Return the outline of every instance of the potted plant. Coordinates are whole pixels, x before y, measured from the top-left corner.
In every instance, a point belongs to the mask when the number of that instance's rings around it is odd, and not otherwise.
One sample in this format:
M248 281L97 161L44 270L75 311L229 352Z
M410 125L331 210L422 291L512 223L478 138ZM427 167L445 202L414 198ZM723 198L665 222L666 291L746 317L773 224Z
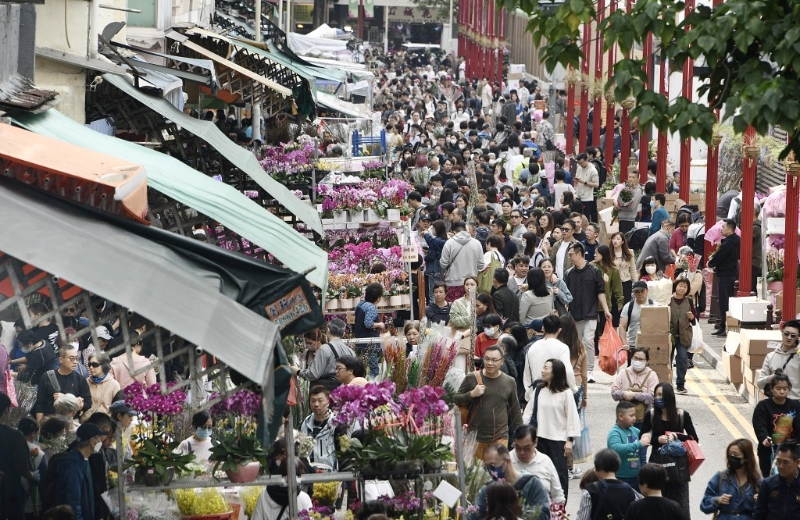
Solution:
M195 460L194 454L183 455L176 451L181 442L174 439L175 427L174 417L183 413L186 394L179 390L172 391L162 396L160 383L146 388L137 381L126 388L126 405L132 410L141 413L141 421L132 437L133 454L130 460L125 463L125 469L134 468L137 480L148 486L167 486L177 472L188 472L188 466Z
M232 516L234 512L232 507L226 503L222 495L218 489L212 488L205 488L203 489L181 489L175 490L175 497L182 520L229 520Z
M224 470L230 480L237 483L251 482L257 478L262 467L266 466L266 454L256 433L257 424L256 417L261 404L261 395L245 388L215 404L210 410L212 417L217 418L217 427L212 439L209 462L214 462L213 473L220 469ZM212 394L211 400L219 396Z

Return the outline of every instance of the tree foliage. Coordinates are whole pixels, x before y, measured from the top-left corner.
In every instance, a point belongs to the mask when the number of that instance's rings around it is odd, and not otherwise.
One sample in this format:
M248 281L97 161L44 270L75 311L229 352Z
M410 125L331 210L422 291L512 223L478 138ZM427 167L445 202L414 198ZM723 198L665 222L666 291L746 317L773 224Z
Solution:
M716 121L714 109L723 109L722 120L731 119L734 129L742 133L750 124L762 135L767 133L770 125L779 126L791 134L791 142L781 155L783 160L791 149L800 158L800 0L728 0L715 7L699 6L684 19L685 3L671 0L638 0L629 13L622 9L604 18L600 26L606 50L618 44L623 54L643 43L649 32L661 43L656 51L680 68L688 59L705 61L705 66L695 71L702 83L698 93L706 96L707 101L691 102L682 96L670 102L661 95L646 89L645 56L641 59L619 58L605 88L612 89L617 102L632 97L637 102L632 114L644 126L653 125L663 131L677 132L682 139L695 138L710 142ZM557 64L577 68L584 56L581 39L582 24L598 18L594 0L567 0L554 6L552 0L497 0L509 10L520 9L530 17L527 28L547 69L552 71Z

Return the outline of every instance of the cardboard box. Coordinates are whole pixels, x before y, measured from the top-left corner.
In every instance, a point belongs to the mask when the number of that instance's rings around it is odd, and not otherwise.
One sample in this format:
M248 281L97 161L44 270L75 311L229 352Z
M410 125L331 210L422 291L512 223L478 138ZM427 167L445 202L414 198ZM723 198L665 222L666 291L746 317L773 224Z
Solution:
M735 318L730 315L730 312L726 312L726 327L728 330L733 329L737 329L741 328L741 321Z
M654 370L654 371L658 377L659 382L665 382L672 383L672 376L673 374L671 365L650 365L650 368Z
M749 382L755 384L759 376L760 368L754 368L748 365L742 360L740 366L742 370L743 376L744 381Z
M741 357L740 350L740 335L739 330L735 332L728 332L725 343L724 347L724 351L733 356Z
M730 317L738 320L744 323L762 323L766 322L767 306L770 303L766 300L762 300L755 296L739 297L730 298L729 312Z
M723 372L730 383L737 385L742 383L744 381L741 360L740 356L732 355L725 351L722 352Z
M524 74L526 71L526 65L524 64L509 64L509 74Z
M524 72L511 72L507 74L507 79L510 80L522 80L524 76Z
M668 334L670 327L670 314L669 307L665 306L643 306L641 309L641 325L640 332L647 334Z
M597 208L598 212L613 206L614 202L613 199L605 198L600 198L597 202Z
M697 205L701 213L705 214L706 197L704 193L690 193L689 198L689 205Z
M740 355L743 361L749 366L757 369L761 367L767 354L776 348L780 348L782 340L782 334L780 330L770 330L740 329Z
M517 80L511 79L507 81L508 89L511 90L518 90L520 87L520 80Z
M637 335L636 347L649 347L649 364L651 367L655 365L665 365L669 364L670 351L671 347L671 338L669 334L662 333L660 334L647 334L640 332Z
M784 291L777 292L775 310L779 309L783 312L783 305ZM800 290L796 290L795 297L796 302L795 311L798 314L800 314ZM787 319L784 315L783 319Z

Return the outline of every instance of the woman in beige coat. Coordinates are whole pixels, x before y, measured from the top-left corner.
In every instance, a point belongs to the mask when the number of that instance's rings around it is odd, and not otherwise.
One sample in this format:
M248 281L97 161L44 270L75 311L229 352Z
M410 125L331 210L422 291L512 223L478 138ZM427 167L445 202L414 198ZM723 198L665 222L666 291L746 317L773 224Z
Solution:
M120 391L120 387L119 383L110 373L111 367L111 363L107 355L101 352L91 355L87 366L89 373L87 380L92 399L92 407L81 416L81 422L85 422L94 412L101 412L110 415L110 406L114 402L114 398Z

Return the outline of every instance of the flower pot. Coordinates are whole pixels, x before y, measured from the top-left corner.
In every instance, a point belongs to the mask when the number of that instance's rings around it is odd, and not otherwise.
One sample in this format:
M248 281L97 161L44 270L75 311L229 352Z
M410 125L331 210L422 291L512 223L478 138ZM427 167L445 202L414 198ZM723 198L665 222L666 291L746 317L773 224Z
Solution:
M328 225L334 224L334 219L332 218L322 218L321 221L323 225L323 226Z
M181 520L230 520L233 515L234 511L228 511L228 512L216 514L204 515L198 515L180 516Z
M334 299L330 299L326 301L326 304L325 308L327 311L331 311L338 310L340 307L340 300L335 298Z
M339 300L339 306L338 308L342 310L350 310L354 308L352 302L352 298L342 298L340 299Z
M174 476L174 468L170 467L167 471L167 478L165 482L162 482L161 477L155 473L155 468L138 468L136 472L136 480L148 487L155 487L169 484L172 480Z
M401 305L404 306L409 306L411 303L411 298L409 294L402 294L400 295L401 301Z
M774 281L772 282L768 282L767 285L769 292L773 293L777 293L783 290L783 282L781 281Z
M400 210L398 209L387 209L387 220L392 221L399 221L400 219Z
M378 215L374 209L367 209L366 212L365 222L380 222L381 220L380 216Z
M361 210L350 210L350 222L359 223L366 221L365 220L365 211Z
M346 224L349 220L349 213L346 211L343 211L339 212L334 212L333 215L333 219L334 223L339 224Z
M436 459L430 462L432 463L424 462L423 468L426 473L437 473L442 471L443 463L441 459Z
M389 301L389 297L381 297L381 298L378 302L377 306L383 308L383 307L387 307L390 305Z
M227 476L232 483L246 483L253 482L258 476L260 472L261 466L259 462L256 461L245 464L239 464L237 471L226 471Z
M400 295L393 295L389 297L389 306L392 307L398 307L402 306L402 296Z
M355 309L361 300L361 297L353 297L355 298L351 298L351 308L354 309Z

